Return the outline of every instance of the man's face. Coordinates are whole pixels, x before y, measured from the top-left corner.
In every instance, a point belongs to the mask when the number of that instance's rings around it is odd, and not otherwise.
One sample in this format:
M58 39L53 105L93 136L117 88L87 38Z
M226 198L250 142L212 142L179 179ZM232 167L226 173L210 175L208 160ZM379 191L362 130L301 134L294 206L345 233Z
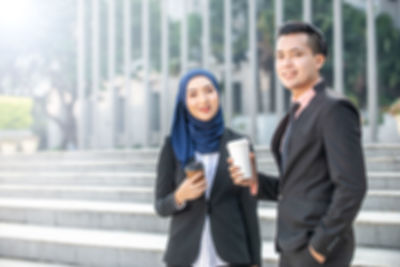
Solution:
M312 87L319 77L319 71L323 65L325 58L322 54L313 54L310 46L308 42L308 36L304 33L295 33L293 34L283 35L278 38L275 55L276 57L275 66L278 76L285 87L291 90L304 90Z

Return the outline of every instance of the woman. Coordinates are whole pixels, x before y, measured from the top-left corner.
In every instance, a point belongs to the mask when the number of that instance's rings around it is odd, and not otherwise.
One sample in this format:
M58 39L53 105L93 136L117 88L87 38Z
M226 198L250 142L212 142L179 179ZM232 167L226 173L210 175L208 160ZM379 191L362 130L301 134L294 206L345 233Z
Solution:
M171 135L166 138L158 161L155 209L160 216L172 216L169 232L169 239L164 259L168 266L173 267L205 266L209 267L220 266L260 266L260 242L258 221L256 211L257 203L247 188L234 186L230 177L227 163L228 153L226 149L226 142L243 137L224 127L223 115L220 104L219 88L215 77L206 70L197 69L187 73L180 82L175 109ZM185 176L184 167L193 160L200 161L204 167L204 171L189 179Z

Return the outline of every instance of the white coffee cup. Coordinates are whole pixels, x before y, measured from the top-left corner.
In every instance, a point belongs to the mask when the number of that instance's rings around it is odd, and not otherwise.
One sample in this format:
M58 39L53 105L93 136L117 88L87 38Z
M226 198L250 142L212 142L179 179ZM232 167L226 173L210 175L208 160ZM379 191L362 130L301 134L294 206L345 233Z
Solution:
M249 156L250 151L249 146L249 141L245 138L241 138L243 139L240 139L228 142L227 146L230 156L233 160L234 165L239 167L244 176L245 179L248 179L252 177L252 171L251 164Z

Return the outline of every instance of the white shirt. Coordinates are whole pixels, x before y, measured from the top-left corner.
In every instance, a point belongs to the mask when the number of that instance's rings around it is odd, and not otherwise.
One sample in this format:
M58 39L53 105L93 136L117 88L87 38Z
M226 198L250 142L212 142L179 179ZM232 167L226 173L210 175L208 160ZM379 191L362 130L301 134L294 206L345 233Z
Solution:
M193 267L215 267L223 265L227 265L218 255L214 244L212 234L211 232L210 219L208 215L206 215L203 229L201 239L200 248L198 256L193 265ZM196 160L202 162L204 167L205 176L207 183L207 188L205 194L206 199L209 200L212 188L219 159L219 153L217 152L205 154L201 154L196 151L195 156Z

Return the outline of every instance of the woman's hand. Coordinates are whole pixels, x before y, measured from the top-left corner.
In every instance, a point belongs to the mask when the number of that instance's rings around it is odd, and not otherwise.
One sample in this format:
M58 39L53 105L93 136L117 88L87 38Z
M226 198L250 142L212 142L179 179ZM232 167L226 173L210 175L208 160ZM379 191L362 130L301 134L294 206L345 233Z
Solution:
M229 171L234 184L241 186L249 187L250 191L253 196L257 195L258 191L258 178L256 164L256 160L254 152L251 152L249 155L252 167L252 176L250 179L246 179L238 166L235 166L232 158L228 158L227 161L229 165Z
M207 187L206 179L204 178L204 174L203 172L199 172L190 177L186 177L175 192L174 197L175 195L175 200L178 205L181 205L187 201L196 199L200 197L205 191Z

